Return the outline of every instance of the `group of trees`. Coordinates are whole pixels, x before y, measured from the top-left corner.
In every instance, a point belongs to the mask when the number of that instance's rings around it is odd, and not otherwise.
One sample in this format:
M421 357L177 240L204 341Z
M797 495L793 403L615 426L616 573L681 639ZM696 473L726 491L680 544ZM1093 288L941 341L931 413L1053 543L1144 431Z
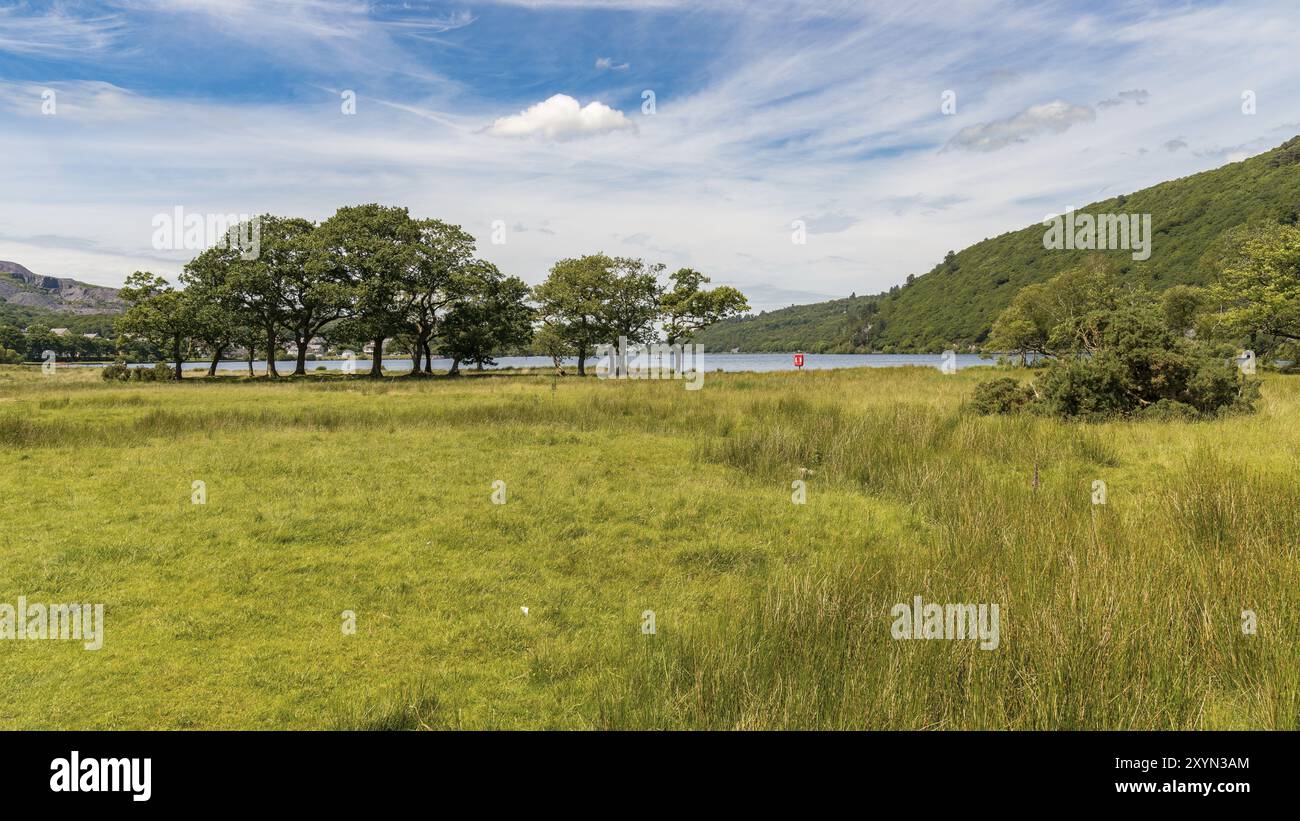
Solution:
M695 332L724 318L747 311L750 307L742 293L728 285L705 289L709 279L693 269L683 267L669 276L671 287L662 286L658 278L665 267L661 264L647 264L638 259L611 257L600 253L556 262L547 279L533 290L541 325L538 343L554 360L569 354L576 356L579 375L585 375L587 360L598 344L615 344L624 338L629 345L655 342L661 330L666 343L676 346L689 340Z
M67 329L57 335L48 324L36 322L29 325L24 330L13 324L0 323L0 364L14 364L24 361L39 361L44 358L46 351L52 351L59 360L100 360L114 356L117 349L113 338Z
M178 288L147 271L131 274L120 294L131 305L118 324L119 338L148 341L173 361L177 380L184 360L196 346L210 354L209 375L228 350L239 346L248 352L250 367L255 349L267 351L267 375L276 377L275 352L286 342L296 347L295 375L305 375L308 344L322 336L338 347L373 346L370 375L381 376L384 347L391 341L411 354L414 374L430 374L435 353L452 360L452 374L463 364L491 365L494 352L534 348L557 359L576 354L580 375L596 345L626 337L629 342L649 342L661 330L671 344L685 341L696 329L749 308L742 294L730 287L701 288L709 279L688 268L670 275L670 288L658 282L664 266L598 254L556 262L546 281L532 290L518 277L503 275L493 264L477 257L474 238L460 227L433 219L414 219L405 208L369 204L342 208L319 224L296 218L260 216L258 254L247 254L236 243L206 249L185 266Z
M1233 360L1243 348L1261 357L1295 356L1300 333L1300 227L1267 222L1238 227L1226 233L1211 251L1216 275L1204 289L1180 284L1155 295L1142 289L1122 290L1116 284L1114 265L1098 256L1043 283L1024 287L994 323L989 348L1018 355L1022 365L1034 361L1047 364L1047 373L1032 386L1021 386L1017 380L1001 379L982 385L976 396L976 407L987 412L1005 412L1033 405L1063 416L1097 417L1136 414L1193 418L1251 408L1259 386L1244 376Z

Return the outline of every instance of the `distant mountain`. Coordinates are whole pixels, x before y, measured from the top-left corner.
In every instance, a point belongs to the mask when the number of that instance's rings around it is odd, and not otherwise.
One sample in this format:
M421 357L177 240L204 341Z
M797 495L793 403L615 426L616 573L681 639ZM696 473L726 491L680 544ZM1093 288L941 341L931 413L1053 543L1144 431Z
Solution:
M707 350L847 352L937 352L949 347L960 351L983 344L994 321L1019 290L1079 263L1090 251L1044 249L1041 223L977 243L947 258L930 271L885 294L799 306L720 322L696 335ZM1104 251L1120 265L1120 282L1160 290L1176 284L1205 284L1210 272L1199 263L1211 243L1228 229L1254 219L1274 219L1292 224L1300 220L1300 136L1249 159L1078 208L1076 214L1151 214L1154 237L1150 259L1134 260L1128 250Z
M60 278L36 274L19 263L0 261L0 304L26 310L24 314L33 312L81 315L122 313L126 307L116 289L82 283L70 278Z

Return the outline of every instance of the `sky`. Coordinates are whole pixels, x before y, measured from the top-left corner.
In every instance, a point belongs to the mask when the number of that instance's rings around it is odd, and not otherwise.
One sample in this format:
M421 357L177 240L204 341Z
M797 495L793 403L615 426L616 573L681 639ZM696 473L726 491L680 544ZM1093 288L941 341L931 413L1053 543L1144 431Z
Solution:
M330 0L119 0L112 2L0 2L0 257L42 273L116 287L135 269L175 278L196 250L155 247L159 214L274 214L322 220L340 206L378 201L461 225L478 238L480 255L533 284L541 281L554 261L597 251L694 269L746 292L755 311L882 290L933 267L945 254L1076 206L1244 159L1300 134L1300 19L1293 0L1210 2L859 2L782 0L503 0L467 3Z

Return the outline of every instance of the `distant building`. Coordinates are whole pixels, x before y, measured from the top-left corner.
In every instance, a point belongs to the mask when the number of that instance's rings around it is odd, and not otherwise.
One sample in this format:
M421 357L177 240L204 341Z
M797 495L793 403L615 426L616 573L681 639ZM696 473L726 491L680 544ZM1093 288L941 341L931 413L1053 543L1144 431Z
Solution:
M70 330L67 328L52 328L50 332L59 337L70 335Z
M311 356L320 356L324 354L326 349L326 341L320 337L315 337L306 344L306 353ZM286 352L292 357L297 357L297 343L293 341L286 342Z

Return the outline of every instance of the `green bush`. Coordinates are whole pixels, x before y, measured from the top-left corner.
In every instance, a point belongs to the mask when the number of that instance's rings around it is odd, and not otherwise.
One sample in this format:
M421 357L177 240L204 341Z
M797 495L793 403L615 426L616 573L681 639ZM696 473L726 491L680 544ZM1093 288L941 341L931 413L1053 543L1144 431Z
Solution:
M1069 347L1051 364L1035 385L1039 410L1063 418L1102 419L1131 416L1147 419L1186 419L1252 411L1259 394L1259 383L1242 375L1226 349L1190 339L1170 329L1156 302L1138 299L1123 306L1097 309L1056 328L1055 335L1069 340ZM1017 403L1011 380L1003 378L981 386L975 407L985 413L1007 413L1025 406Z
M974 410L983 415L1012 413L1022 409L1034 400L1035 396L1032 388L1011 377L1000 377L980 383L976 388L971 405Z
M1201 414L1192 405L1172 400L1162 399L1157 402L1142 409L1136 416L1145 421L1160 421L1164 422L1179 421L1191 421L1201 418Z
M1070 418L1103 418L1124 413L1130 406L1132 399L1127 395L1123 370L1111 357L1097 356L1090 359L1070 359L1058 361L1052 364L1037 385L1043 404L1043 410L1052 415Z
M124 363L119 361L106 366L101 370L101 377L107 381L125 381L131 379L131 369Z
M17 351L11 349L0 347L0 364L20 364L23 360L22 354Z
M174 378L174 366L160 362L149 368L140 368L130 369L130 377L136 381L149 382L167 381Z

